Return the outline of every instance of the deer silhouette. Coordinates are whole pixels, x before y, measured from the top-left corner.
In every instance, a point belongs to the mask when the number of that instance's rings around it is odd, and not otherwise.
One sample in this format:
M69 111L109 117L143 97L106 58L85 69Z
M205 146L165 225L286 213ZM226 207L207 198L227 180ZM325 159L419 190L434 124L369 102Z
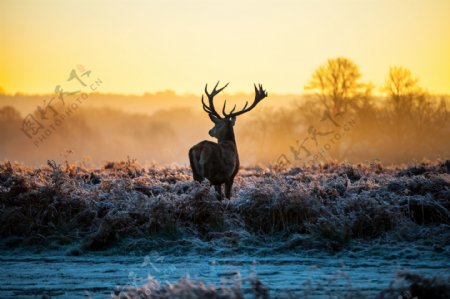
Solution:
M189 158L194 180L201 182L206 178L215 188L218 194L217 196L220 201L223 199L222 188L222 184L225 184L225 197L230 200L233 181L239 170L240 162L233 128L236 121L236 117L250 111L263 99L268 95L261 85L254 85L255 91L255 98L252 104L248 107L248 100L245 104L242 110L235 112L236 104L228 114L226 111L226 100L224 103L222 110L223 117L216 112L214 105L214 97L224 89L228 84L217 90L219 83L218 81L213 90L209 93L206 83L205 89L205 93L208 99L208 104L205 103L203 95L201 99L204 110L215 125L209 132L209 136L217 138L217 143L205 140L193 146L189 151Z

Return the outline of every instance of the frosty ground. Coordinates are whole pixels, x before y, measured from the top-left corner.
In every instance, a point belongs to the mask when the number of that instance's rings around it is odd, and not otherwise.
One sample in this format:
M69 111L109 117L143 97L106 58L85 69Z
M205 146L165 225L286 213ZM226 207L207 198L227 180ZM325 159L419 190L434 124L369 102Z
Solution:
M102 167L92 168L77 164L58 164L51 160L45 167L33 168L8 162L0 163L0 227L2 256L3 280L7 282L0 290L6 294L34 295L50 289L55 297L71 295L70 288L59 293L47 283L36 280L34 287L17 283L26 264L38 267L39 261L53 256L66 272L83 261L97 260L99 264L90 263L91 269L104 267L103 285L84 285L84 290L120 296L121 292L137 296L169 296L187 289L201 297L221 296L227 298L239 297L240 292L248 292L256 296L280 296L288 294L344 296L358 291L360 296L390 296L395 297L409 289L415 292L437 290L446 297L449 291L448 271L450 267L450 161L439 161L387 167L379 163L355 165L329 162L312 166L288 167L281 165L242 168L235 180L232 199L219 202L209 184L193 182L189 167L152 165L143 166L129 160L107 163ZM220 288L222 268L215 277L198 273L210 269L211 262L235 265L246 291L233 286ZM134 258L134 264L151 263L163 272L174 266L179 269L191 259L208 266L191 266L191 272L172 270L169 275L154 278L162 281L169 280L170 285L147 280L146 274L157 276L146 267L131 269L130 263L122 264L129 258ZM392 292L379 293L387 287L400 267L419 275L401 273L404 284L391 286ZM359 283L345 284L337 278L332 292L323 275L335 276L343 273ZM117 284L130 284L130 273L139 273L141 288L113 288ZM105 283L114 267L124 269L126 279ZM308 271L299 265L323 268L322 277L315 276L310 267ZM267 267L255 266L254 272L241 265L258 264L268 258ZM194 280L175 282L188 273ZM202 286L200 280L214 283L217 287ZM364 271L369 277L364 284ZM56 256L64 257L64 265ZM286 273L270 274L272 270ZM440 276L440 280L433 280L432 276Z

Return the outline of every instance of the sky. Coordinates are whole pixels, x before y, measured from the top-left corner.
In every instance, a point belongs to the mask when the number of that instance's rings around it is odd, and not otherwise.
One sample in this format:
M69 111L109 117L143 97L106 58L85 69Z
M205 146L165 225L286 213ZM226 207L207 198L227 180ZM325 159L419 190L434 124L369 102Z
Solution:
M103 79L102 92L139 94L170 89L178 93L201 93L205 83L230 82L229 92L251 92L253 83L260 82L272 93L302 93L314 70L328 59L343 56L353 60L360 68L364 80L379 85L383 84L390 66L403 66L409 68L431 92L450 93L450 0L349 0L249 1L242 0L214 1L176 1L172 0L150 1L0 0L0 88L7 93L49 93L68 78L70 70L79 64L91 70L93 76Z

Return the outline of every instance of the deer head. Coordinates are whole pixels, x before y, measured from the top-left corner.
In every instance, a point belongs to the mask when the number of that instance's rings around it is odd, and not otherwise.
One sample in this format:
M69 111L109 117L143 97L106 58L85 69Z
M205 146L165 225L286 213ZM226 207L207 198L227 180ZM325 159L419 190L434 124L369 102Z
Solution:
M255 98L252 104L248 108L248 100L240 111L235 112L236 104L233 108L228 114L226 111L226 99L222 108L223 117L215 110L214 103L214 96L215 96L228 86L229 82L221 88L217 89L219 83L218 81L211 93L208 92L207 83L205 87L205 93L208 99L208 106L205 102L202 94L202 102L203 108L208 114L211 120L214 124L214 127L209 131L209 135L218 139L219 142L223 140L229 140L230 138L234 139L233 127L236 121L236 117L247 112L251 110L263 99L268 96L267 92L263 88L260 83L257 88L256 84L254 85L255 91Z

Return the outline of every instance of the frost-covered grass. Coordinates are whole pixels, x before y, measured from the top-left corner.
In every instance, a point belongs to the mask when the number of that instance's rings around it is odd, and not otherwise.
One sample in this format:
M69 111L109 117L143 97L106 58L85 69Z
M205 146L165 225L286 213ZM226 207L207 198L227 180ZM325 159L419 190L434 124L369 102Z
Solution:
M231 201L218 202L208 182L198 183L193 181L189 167L152 165L144 167L131 160L109 163L99 168L90 168L79 165L60 165L50 160L47 167L33 168L8 162L0 164L0 232L3 249L37 245L55 248L72 244L80 244L73 254L91 250L102 250L122 245L127 250L138 250L155 242L166 247L186 245L192 249L193 239L201 243L202 250L209 250L204 244L219 244L223 247L245 248L277 240L282 242L282 249L289 250L302 247L339 250L354 240L387 238L391 241L419 241L438 250L448 250L450 237L450 160L404 166L386 167L379 163L353 165L342 163L331 163L286 169L278 166L242 168L235 180Z
M212 284L207 285L202 282L188 279L182 279L175 283L168 283L162 284L150 277L148 282L142 286L138 287L131 286L117 287L110 296L115 299L126 298L135 299L139 298L146 299L168 299L172 298L187 299L198 299L213 298L232 299L253 298L258 299L281 298L310 298L311 294L313 298L317 298L317 294L318 289L313 286L307 287L302 292L297 292L287 291L275 294L256 277L236 280L233 286L216 286ZM376 296L377 299L419 298L450 299L450 276L446 278L442 277L425 277L417 274L404 272L399 272L396 279ZM321 297L334 298L357 298L361 299L370 298L356 290L349 289L344 293L332 293L322 294Z
M162 284L150 277L146 284L140 287L127 286L123 287L117 287L112 294L112 299L128 298L132 299L143 298L149 299L190 298L220 298L224 299L253 298L270 299L269 290L257 277L252 278L236 280L232 286L220 286L218 287L213 284L206 284L200 281L196 281L188 279L182 279L173 284L169 283Z

